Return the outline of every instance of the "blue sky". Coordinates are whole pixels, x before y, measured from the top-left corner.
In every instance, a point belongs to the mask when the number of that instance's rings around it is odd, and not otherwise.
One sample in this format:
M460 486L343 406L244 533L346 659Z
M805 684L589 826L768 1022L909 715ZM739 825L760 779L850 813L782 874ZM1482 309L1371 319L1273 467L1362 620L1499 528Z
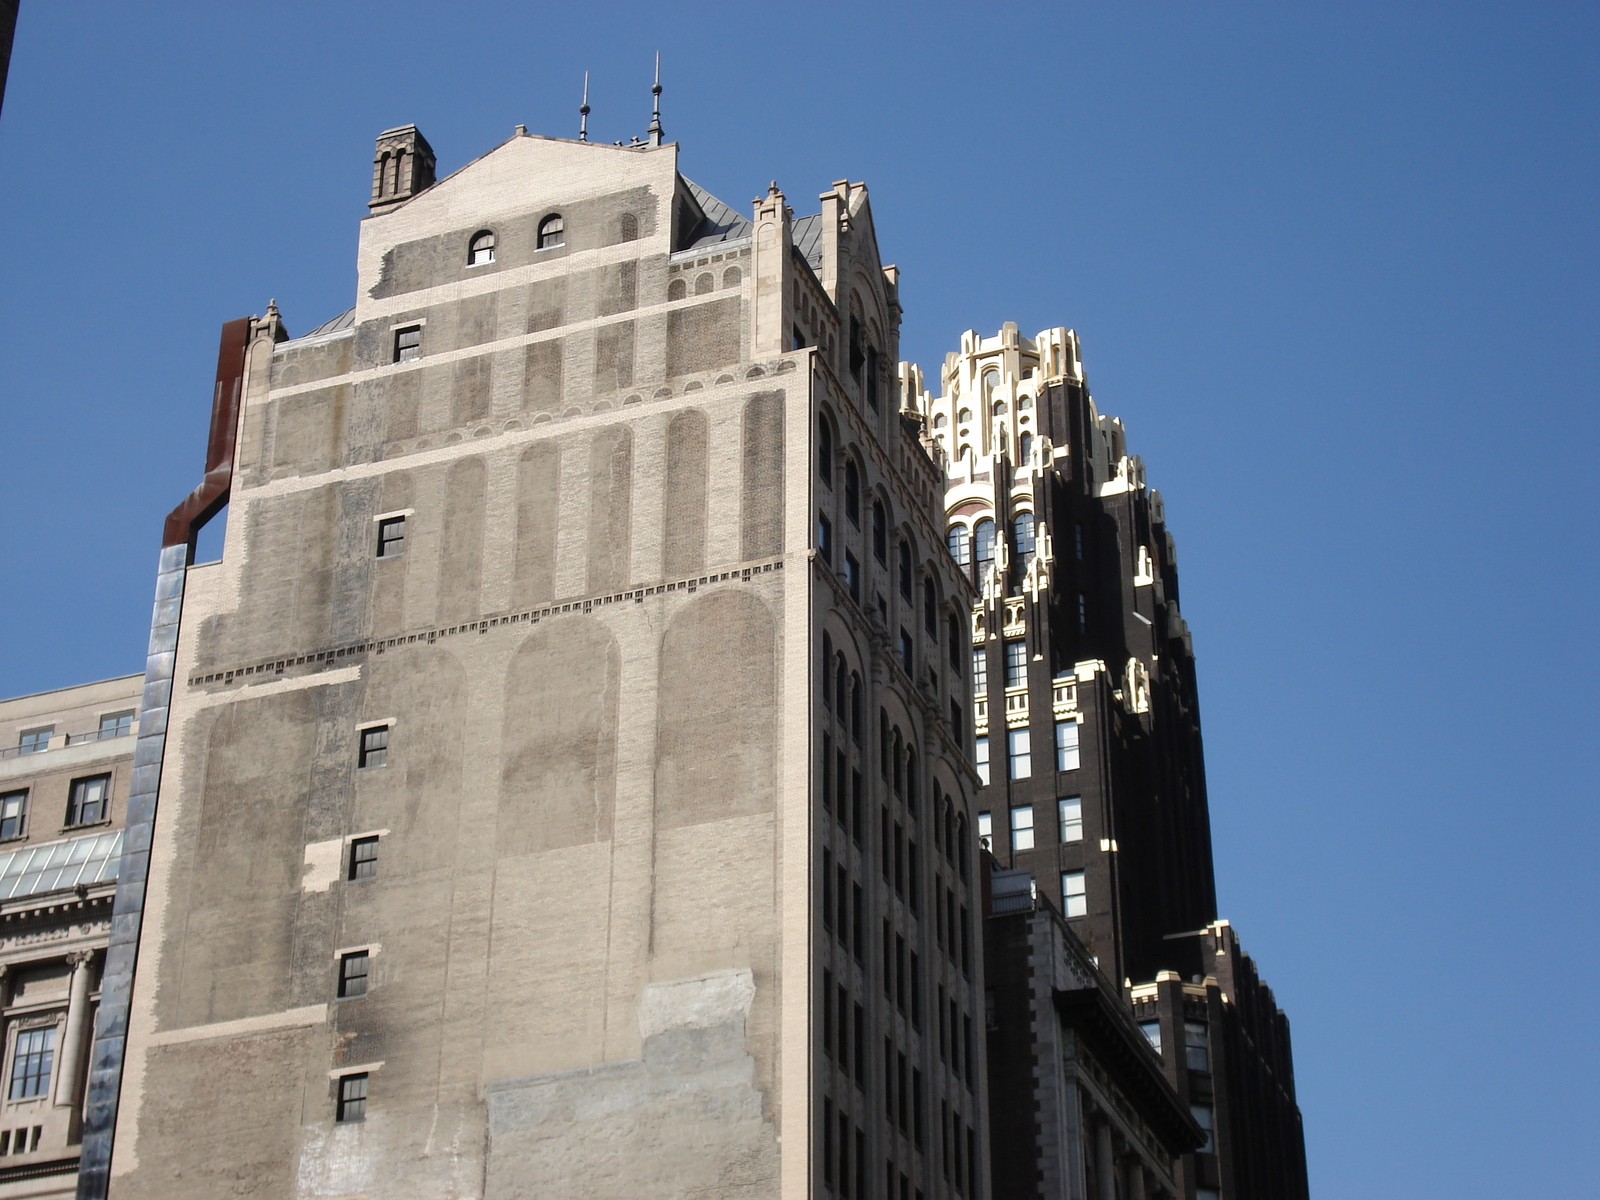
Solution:
M540 5L24 3L0 135L0 695L140 670L162 515L199 480L218 325L276 300L300 333L353 303L355 240L378 130L414 120L450 171L526 125L571 136L583 69L592 71L592 135L608 141L644 132L652 51L664 54L664 121L690 177L741 208L775 177L802 214L833 179L867 180L884 252L903 269L903 353L932 369L966 328L1075 326L1101 410L1120 415L1167 503L1201 675L1221 903L1291 1015L1315 1195L1345 1198L1592 1196L1597 1024L1583 1015L1596 985L1595 584L1599 7L1561 4Z

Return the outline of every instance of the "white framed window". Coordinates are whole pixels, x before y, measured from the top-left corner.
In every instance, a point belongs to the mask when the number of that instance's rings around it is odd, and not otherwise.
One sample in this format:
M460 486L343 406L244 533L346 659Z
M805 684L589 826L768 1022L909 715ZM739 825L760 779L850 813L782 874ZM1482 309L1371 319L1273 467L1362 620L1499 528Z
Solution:
M111 775L101 775L92 777L74 780L70 789L66 825L71 826L98 823L107 817Z
M988 811L980 811L977 815L977 828L981 846L985 849L992 849L992 813Z
M99 720L98 739L105 739L121 737L131 733L135 714L133 709L119 712L102 714Z
M1030 731L1026 729L1008 730L1008 769L1010 779L1023 779L1031 777L1031 744Z
M1055 731L1056 769L1062 771L1078 769L1080 764L1079 749L1080 733L1078 721L1056 721Z
M1084 871L1065 871L1061 875L1061 895L1063 915L1069 918L1084 917L1087 911L1085 881Z
M482 230L473 236L469 244L468 266L486 265L495 261L495 236L492 231Z
M47 749L54 730L54 726L46 726L22 731L19 736L18 749L18 754L29 754L43 751Z
M1005 642L1005 685L1008 689L1025 685L1027 681L1027 651L1025 641L1018 639Z
M1186 1067L1192 1071L1210 1071L1210 1066L1208 1029L1207 1022L1186 1021L1184 1027Z
M48 1094L53 1070L56 1033L55 1025L18 1030L15 1038L7 1097L11 1100L25 1099Z
M1034 814L1032 805L1020 805L1012 808L1010 814L1012 850L1017 851L1034 849Z
M988 737L984 736L975 739L974 748L974 766L979 777L982 785L987 786L990 782L989 745Z
M403 515L378 519L377 544L377 557L382 558L399 557L404 551L406 524L407 518Z
M971 653L973 686L973 693L975 697L982 697L987 695L987 652L986 647L980 646L973 649Z
M377 725L359 730L358 768L362 769L382 767L386 765L386 758L389 739L389 725Z
M1060 830L1060 839L1063 843L1081 841L1083 836L1081 798L1076 796L1058 799L1058 815Z
M564 220L560 214L551 214L540 220L537 231L537 249L541 250L560 246L564 244Z
M25 819L29 792L26 788L0 795L0 840L12 839L22 836L25 831Z
M1161 1029L1159 1021L1146 1021L1140 1023L1139 1027L1152 1048L1158 1055L1162 1053Z
M393 361L397 363L417 361L421 356L421 325L413 325L396 329L394 333L394 346Z

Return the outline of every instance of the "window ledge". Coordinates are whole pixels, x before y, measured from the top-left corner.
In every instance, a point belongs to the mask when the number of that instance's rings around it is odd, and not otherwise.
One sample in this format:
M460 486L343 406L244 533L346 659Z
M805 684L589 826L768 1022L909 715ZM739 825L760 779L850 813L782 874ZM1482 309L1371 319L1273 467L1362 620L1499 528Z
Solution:
M67 825L61 827L61 833L70 833L93 828L108 826L112 824L112 818L105 818L98 821Z

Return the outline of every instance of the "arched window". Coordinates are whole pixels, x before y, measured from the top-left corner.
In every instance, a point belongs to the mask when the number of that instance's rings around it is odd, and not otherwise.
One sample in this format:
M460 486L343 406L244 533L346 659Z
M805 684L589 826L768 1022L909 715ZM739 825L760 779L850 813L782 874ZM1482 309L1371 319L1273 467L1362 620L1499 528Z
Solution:
M948 419L944 414L940 413L935 415L933 419L933 428L938 429L943 429L947 427Z
M668 300L684 299L687 294L687 283L684 278L680 277L670 280L667 296Z
M964 567L971 566L971 537L969 527L963 523L956 523L951 526L947 534L947 545L952 556L958 565Z
M835 692L835 707L841 722L846 720L848 708L848 667L844 654L840 653L836 655L834 684Z
M899 589L905 601L910 602L912 598L912 552L909 542L903 538L899 541Z
M937 642L938 632L938 608L937 589L932 577L928 576L924 578L923 593L924 617L925 628L929 638Z
M639 227L637 217L631 213L623 213L619 219L619 242L630 242L639 239Z
M915 817L917 810L917 803L919 796L918 786L917 757L914 749L908 748L906 756L906 803L908 812Z
M1008 407L1004 399L994 403L992 407L992 414L996 416L1005 415L1008 411Z
M892 787L895 795L899 796L903 795L904 786L903 761L903 740L897 726L893 732L891 757Z
M695 295L711 293L714 289L714 278L710 272L704 272L697 276L695 283Z
M976 523L974 530L974 557L979 574L994 560L994 541L995 527L992 519L984 518Z
M943 850L947 859L954 865L955 843L955 816L954 807L949 797L946 797L943 809Z
M992 368L985 371L982 376L982 384L984 396L989 397L1000 383L1000 375L998 371Z
M957 419L958 423L963 424L971 423L972 417L972 411L967 408L963 408L958 411Z
M819 415L818 422L817 464L818 474L823 483L831 489L833 470L833 438L831 428L826 417Z
M483 230L474 235L469 242L468 265L473 266L485 265L495 260L495 236L493 232L488 230Z
M737 266L727 267L723 274L722 285L725 288L738 286L742 280L742 274L740 270Z
M948 616L948 638L950 665L959 685L962 662L960 647L962 636L962 623L958 612L951 612Z
M1034 515L1030 512L1021 512L1013 519L1013 542L1018 556L1025 556L1033 554L1035 547L1035 530Z
M874 556L879 563L886 565L886 512L882 501L875 500L872 507L872 535Z
M860 675L852 671L850 683L849 706L849 722L852 739L859 745L861 741L862 731L861 705L862 691Z
M860 527L860 473L855 461L847 459L845 470L845 483L844 498L846 515L852 524L858 528Z
M1027 411L1031 409L1031 399L1026 395L1018 396L1017 405L1018 412Z
M550 214L540 221L537 232L537 248L541 250L564 245L564 222L561 214Z
M832 689L831 682L834 659L833 646L831 636L824 631L822 642L822 680L821 689L824 706L832 707Z
M1031 461L1034 437L1030 432L1024 432L1019 435L1019 463L1026 464Z

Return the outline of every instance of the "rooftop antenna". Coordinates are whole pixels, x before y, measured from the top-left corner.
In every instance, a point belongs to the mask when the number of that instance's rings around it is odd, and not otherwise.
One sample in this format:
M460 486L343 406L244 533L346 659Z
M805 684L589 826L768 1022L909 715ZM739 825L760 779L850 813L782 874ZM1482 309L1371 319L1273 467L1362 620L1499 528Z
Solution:
M587 132L586 127L587 117L591 110L587 97L589 81L589 72L585 71L582 102L580 106L580 128L577 141L587 142Z
M653 111L652 120L647 130L648 140L651 146L661 146L663 131L660 119L659 100L662 89L660 82L660 54L657 50L655 61L655 77L652 89L653 101Z

